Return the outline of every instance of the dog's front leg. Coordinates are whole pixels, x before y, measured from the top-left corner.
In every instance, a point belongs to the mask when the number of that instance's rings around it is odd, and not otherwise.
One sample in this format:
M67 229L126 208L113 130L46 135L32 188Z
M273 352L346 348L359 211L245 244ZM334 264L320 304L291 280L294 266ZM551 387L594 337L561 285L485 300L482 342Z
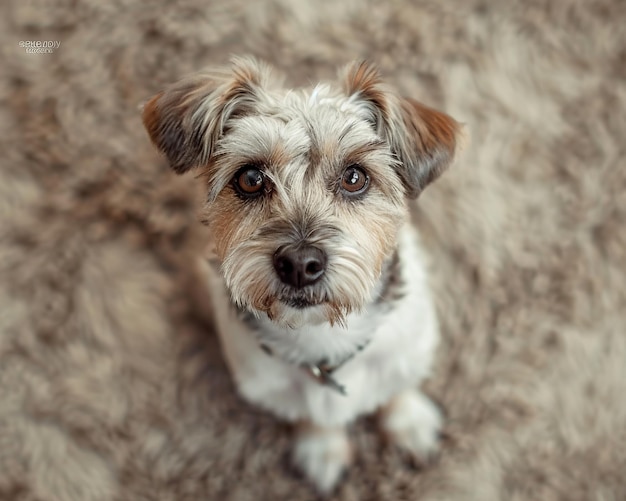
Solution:
M410 455L413 459L420 463L428 462L436 456L439 446L439 435L442 424L442 418L440 410L427 396L417 389L409 389L395 396L383 407L380 414L382 431L388 440Z
M293 453L293 461L296 467L311 481L321 494L327 494L331 492L352 460L353 452L345 427L322 427L307 421L298 424L295 429L295 441Z

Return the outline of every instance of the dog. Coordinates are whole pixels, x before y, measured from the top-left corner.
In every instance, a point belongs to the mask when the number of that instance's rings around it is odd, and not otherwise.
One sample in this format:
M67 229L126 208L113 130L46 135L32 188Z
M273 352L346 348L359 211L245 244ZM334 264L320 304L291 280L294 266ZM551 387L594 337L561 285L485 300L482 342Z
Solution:
M418 387L430 371L439 337L438 323L425 269L425 256L409 216L409 204L450 165L463 144L464 126L446 114L396 93L383 82L377 68L368 62L356 62L341 71L339 81L302 89L288 89L264 62L240 57L229 68L204 72L188 77L152 97L143 107L142 120L151 139L178 175L198 168L207 192L202 216L212 239L204 265L216 327L223 352L239 393L246 400L296 425L292 460L321 494L332 492L354 456L345 428L359 416L379 411L381 431L394 444L422 461L436 455L443 418L439 409Z

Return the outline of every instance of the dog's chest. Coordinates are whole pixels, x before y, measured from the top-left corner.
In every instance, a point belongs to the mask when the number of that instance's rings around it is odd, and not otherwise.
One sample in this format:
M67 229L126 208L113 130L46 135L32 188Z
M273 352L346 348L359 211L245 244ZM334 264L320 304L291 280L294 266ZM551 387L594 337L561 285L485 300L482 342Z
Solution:
M266 334L260 337L244 323L239 324L242 330L231 330L229 338L222 337L226 353L230 353L233 372L241 376L239 388L247 399L288 419L300 419L308 416L318 423L335 424L349 421L356 415L372 411L400 389L409 387L424 376L430 365L436 338L435 321L427 300L413 296L400 301L396 308L353 319L348 328L315 326L298 332L299 337L294 337L288 343L277 331L272 331L276 337ZM312 376L298 360L319 360L326 356L330 364L340 363L331 376L337 384L345 389L344 395L331 384L326 384ZM271 355L261 348L261 338L264 342L273 341Z

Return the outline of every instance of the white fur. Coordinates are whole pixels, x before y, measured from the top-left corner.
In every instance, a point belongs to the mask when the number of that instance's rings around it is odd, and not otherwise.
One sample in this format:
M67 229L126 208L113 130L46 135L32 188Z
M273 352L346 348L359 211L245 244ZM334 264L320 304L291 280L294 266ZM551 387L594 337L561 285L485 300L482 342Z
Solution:
M298 431L292 457L295 464L317 487L323 493L328 493L335 485L340 477L352 460L352 449L345 430L341 428L312 428L308 427Z
M325 323L293 329L277 327L268 320L262 320L263 324L274 331L275 336L263 339L275 353L269 356L261 347L259 340L246 324L238 319L221 277L208 268L218 332L227 361L243 397L283 418L291 421L307 419L319 426L338 426L347 424L362 414L372 412L399 392L416 386L429 372L438 336L438 327L422 263L423 259L413 231L408 226L400 234L399 251L403 266L402 275L411 279L406 282L406 294L390 311L347 315L346 327ZM339 360L351 353L367 339L371 339L370 345L334 373L335 378L346 387L347 395L341 395L311 379L297 364L298 358L302 361L328 357L330 361ZM283 359L294 360L289 364Z
M418 460L425 461L429 459L436 453L438 446L438 437L442 424L442 417L440 411L431 400L418 391L412 389L404 392L393 398L388 405L381 420L382 429L387 435L389 439Z
M321 428L334 429L346 425L362 414L369 413L388 403L394 396L415 389L429 372L438 338L438 326L424 268L424 259L414 230L407 225L400 231L398 246L406 295L387 311L372 307L372 313L350 314L344 327L323 323L292 329L277 327L267 319L260 322L272 335L264 337L263 342L272 348L274 355L268 355L260 346L260 342L247 324L238 319L220 275L207 265L217 328L226 359L242 396L252 403L290 421L305 420ZM405 447L422 457L436 450L436 436L442 421L435 406L420 393L391 412L383 425L392 437L407 440ZM347 389L345 396L316 382L297 366L297 362L325 356L332 360L340 360L369 338L369 345L336 371L334 377ZM298 461L321 490L329 489L328 482L339 477L339 464L334 472L316 466L302 466L318 464L321 443L316 446L298 443ZM305 460L306 451L310 451L311 457Z

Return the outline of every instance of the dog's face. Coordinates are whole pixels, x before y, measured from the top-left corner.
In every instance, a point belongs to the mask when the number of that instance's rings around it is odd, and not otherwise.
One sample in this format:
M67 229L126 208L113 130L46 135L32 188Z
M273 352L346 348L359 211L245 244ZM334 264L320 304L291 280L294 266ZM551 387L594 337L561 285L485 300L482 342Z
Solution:
M268 68L252 60L236 60L231 71L200 74L182 81L152 98L144 107L143 120L153 142L166 155L172 168L179 173L200 167L209 187L204 218L210 229L226 284L236 304L256 314L265 313L279 325L294 327L307 323L341 322L349 312L360 310L371 300L385 263L395 249L397 232L407 217L407 198L414 198L447 167L454 155L460 127L451 117L408 99L398 97L381 83L378 73L366 63L351 65L339 85L320 85L310 90L286 90L270 76Z

